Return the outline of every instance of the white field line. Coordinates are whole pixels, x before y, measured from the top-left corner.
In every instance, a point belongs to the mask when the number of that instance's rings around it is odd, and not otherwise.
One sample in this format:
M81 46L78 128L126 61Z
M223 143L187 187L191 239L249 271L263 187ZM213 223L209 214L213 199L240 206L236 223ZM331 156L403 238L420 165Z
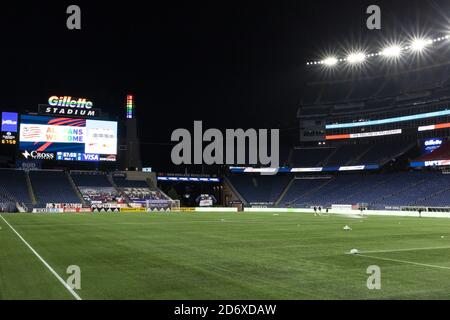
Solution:
M441 247L431 247L413 248L398 249L384 250L365 251L361 251L362 254L373 253L383 253L400 252L415 251L430 250L449 249L450 249L450 246L445 246Z
M402 260L387 258L380 257L367 255L361 254L356 255L358 256L381 260L395 262L401 263L408 264L425 267L436 268L441 269L450 270L450 267L441 266L428 264L419 263L403 260Z
M72 295L76 300L82 300L80 296L59 276L56 272L31 246L6 220L1 214L0 217L9 227L21 240L33 253L47 268L59 281Z

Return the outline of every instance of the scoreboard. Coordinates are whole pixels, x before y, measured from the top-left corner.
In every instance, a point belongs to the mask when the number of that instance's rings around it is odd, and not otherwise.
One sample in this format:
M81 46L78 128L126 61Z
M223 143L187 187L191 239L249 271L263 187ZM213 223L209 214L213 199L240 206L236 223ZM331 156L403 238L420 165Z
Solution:
M117 122L110 121L57 117L26 115L22 115L21 120L19 134L19 158L39 160L80 161L87 162L116 161L117 149Z

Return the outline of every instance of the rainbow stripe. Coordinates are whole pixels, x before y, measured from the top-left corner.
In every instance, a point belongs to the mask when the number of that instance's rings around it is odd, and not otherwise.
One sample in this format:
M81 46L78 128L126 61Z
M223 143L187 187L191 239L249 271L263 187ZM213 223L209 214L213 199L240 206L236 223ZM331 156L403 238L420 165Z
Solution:
M133 96L131 95L127 95L126 110L126 117L127 119L131 119L133 118L134 108L134 103Z

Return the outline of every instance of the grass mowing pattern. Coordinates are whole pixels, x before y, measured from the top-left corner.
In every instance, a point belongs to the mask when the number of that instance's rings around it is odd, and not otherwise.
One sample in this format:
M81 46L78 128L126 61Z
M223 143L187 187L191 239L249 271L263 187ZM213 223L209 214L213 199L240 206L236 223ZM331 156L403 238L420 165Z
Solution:
M77 265L81 267L82 289L76 292L84 299L450 299L450 220L389 217L372 217L361 219L334 216L315 217L311 214L283 213L276 215L265 213L199 213L111 214L2 214L5 218L63 279L67 278L66 270L69 265ZM0 218L0 299L74 299L69 293ZM371 265L381 266L382 290L368 290L366 268ZM425 250L417 250L370 253L371 258L344 254L353 248L366 251L430 248ZM380 257L449 268L441 269L387 260L380 260L372 257ZM341 229L348 223L354 231L346 232Z

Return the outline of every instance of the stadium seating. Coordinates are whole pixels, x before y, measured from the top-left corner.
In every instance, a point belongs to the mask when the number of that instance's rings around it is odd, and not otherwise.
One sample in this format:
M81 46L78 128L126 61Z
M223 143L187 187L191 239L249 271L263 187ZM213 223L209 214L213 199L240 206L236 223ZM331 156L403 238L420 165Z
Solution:
M400 155L413 148L416 144L415 142L411 143L412 142L398 141L392 142L384 142L376 144L371 145L368 151L357 161L361 164L378 164L382 165Z
M422 156L417 159L414 160L414 162L423 162L427 161L444 160L450 160L450 141L446 141L442 146L430 153Z
M119 177L115 177L112 179L121 192L125 194L132 202L137 203L143 203L147 200L171 200L163 194L160 190L156 189L151 189L149 185L146 181L128 180L125 178Z
M416 142L400 140L402 141L391 141L372 144L346 144L334 147L322 148L295 148L292 153L291 162L291 167L321 167L326 166L330 167L352 165L375 164L383 165L389 161L394 159L402 155L416 146Z
M363 204L372 209L396 209L409 206L423 206L444 207L450 205L450 175L446 175L439 172L428 172L414 171L412 172L350 174L331 176L295 178L289 188L283 196L278 205L282 207L305 207L317 206L328 207L334 204L341 204L350 205ZM260 186L261 181L260 177L241 176L230 179L233 184L249 203L275 202L281 194L283 177L276 178L272 177L273 185L277 186L273 189L264 185Z
M276 202L292 178L288 176L255 176L237 175L229 177L233 185L247 202L256 204L261 203L272 205Z
M331 154L331 153L335 151L335 148L297 148L293 150L291 161L291 166L296 167L314 167L321 166L323 160L328 158Z
M132 180L128 180L124 178L118 178L114 177L113 180L117 187L122 188L149 188L149 186L147 182L145 181L139 180L141 181Z
M350 164L349 162L353 161L360 158L369 148L371 146L365 144L357 145L350 144L348 145L343 145L338 148L329 158L325 163L325 166L344 166ZM352 163L355 164L357 163Z
M169 200L162 192L154 190L150 190L147 186L147 188L131 188L125 187L127 188L121 188L120 191L124 193L132 202L137 203L143 203L149 200L153 201L154 200Z
M120 194L118 190L116 190L109 180L106 174L101 172L78 172L74 171L76 172L71 172L71 176L74 182L83 196L84 200L91 204L110 203L108 204L124 203L124 199Z
M3 196L4 199L11 199L17 202L26 204L27 206L31 205L32 201L29 195L27 184L26 180L25 171L18 170L0 169L0 192Z
M68 179L65 172L61 171L30 171L29 174L31 184L39 206L45 207L45 203L80 203L81 201L78 197Z
M90 187L112 187L112 186L107 177L106 174L102 173L92 172L71 172L71 176L73 180L77 186Z
M428 203L439 206L447 206L448 200L446 201L439 196L449 189L450 189L450 176L437 172L415 172L413 178L405 184L400 192L396 193L389 197L383 199L383 204L386 206L424 206ZM436 201L437 199L442 201L440 202Z
M284 196L279 205L281 207L296 207L307 194L313 192L330 181L331 178L320 179L308 178L309 179L303 178L305 179L295 179L287 192Z

